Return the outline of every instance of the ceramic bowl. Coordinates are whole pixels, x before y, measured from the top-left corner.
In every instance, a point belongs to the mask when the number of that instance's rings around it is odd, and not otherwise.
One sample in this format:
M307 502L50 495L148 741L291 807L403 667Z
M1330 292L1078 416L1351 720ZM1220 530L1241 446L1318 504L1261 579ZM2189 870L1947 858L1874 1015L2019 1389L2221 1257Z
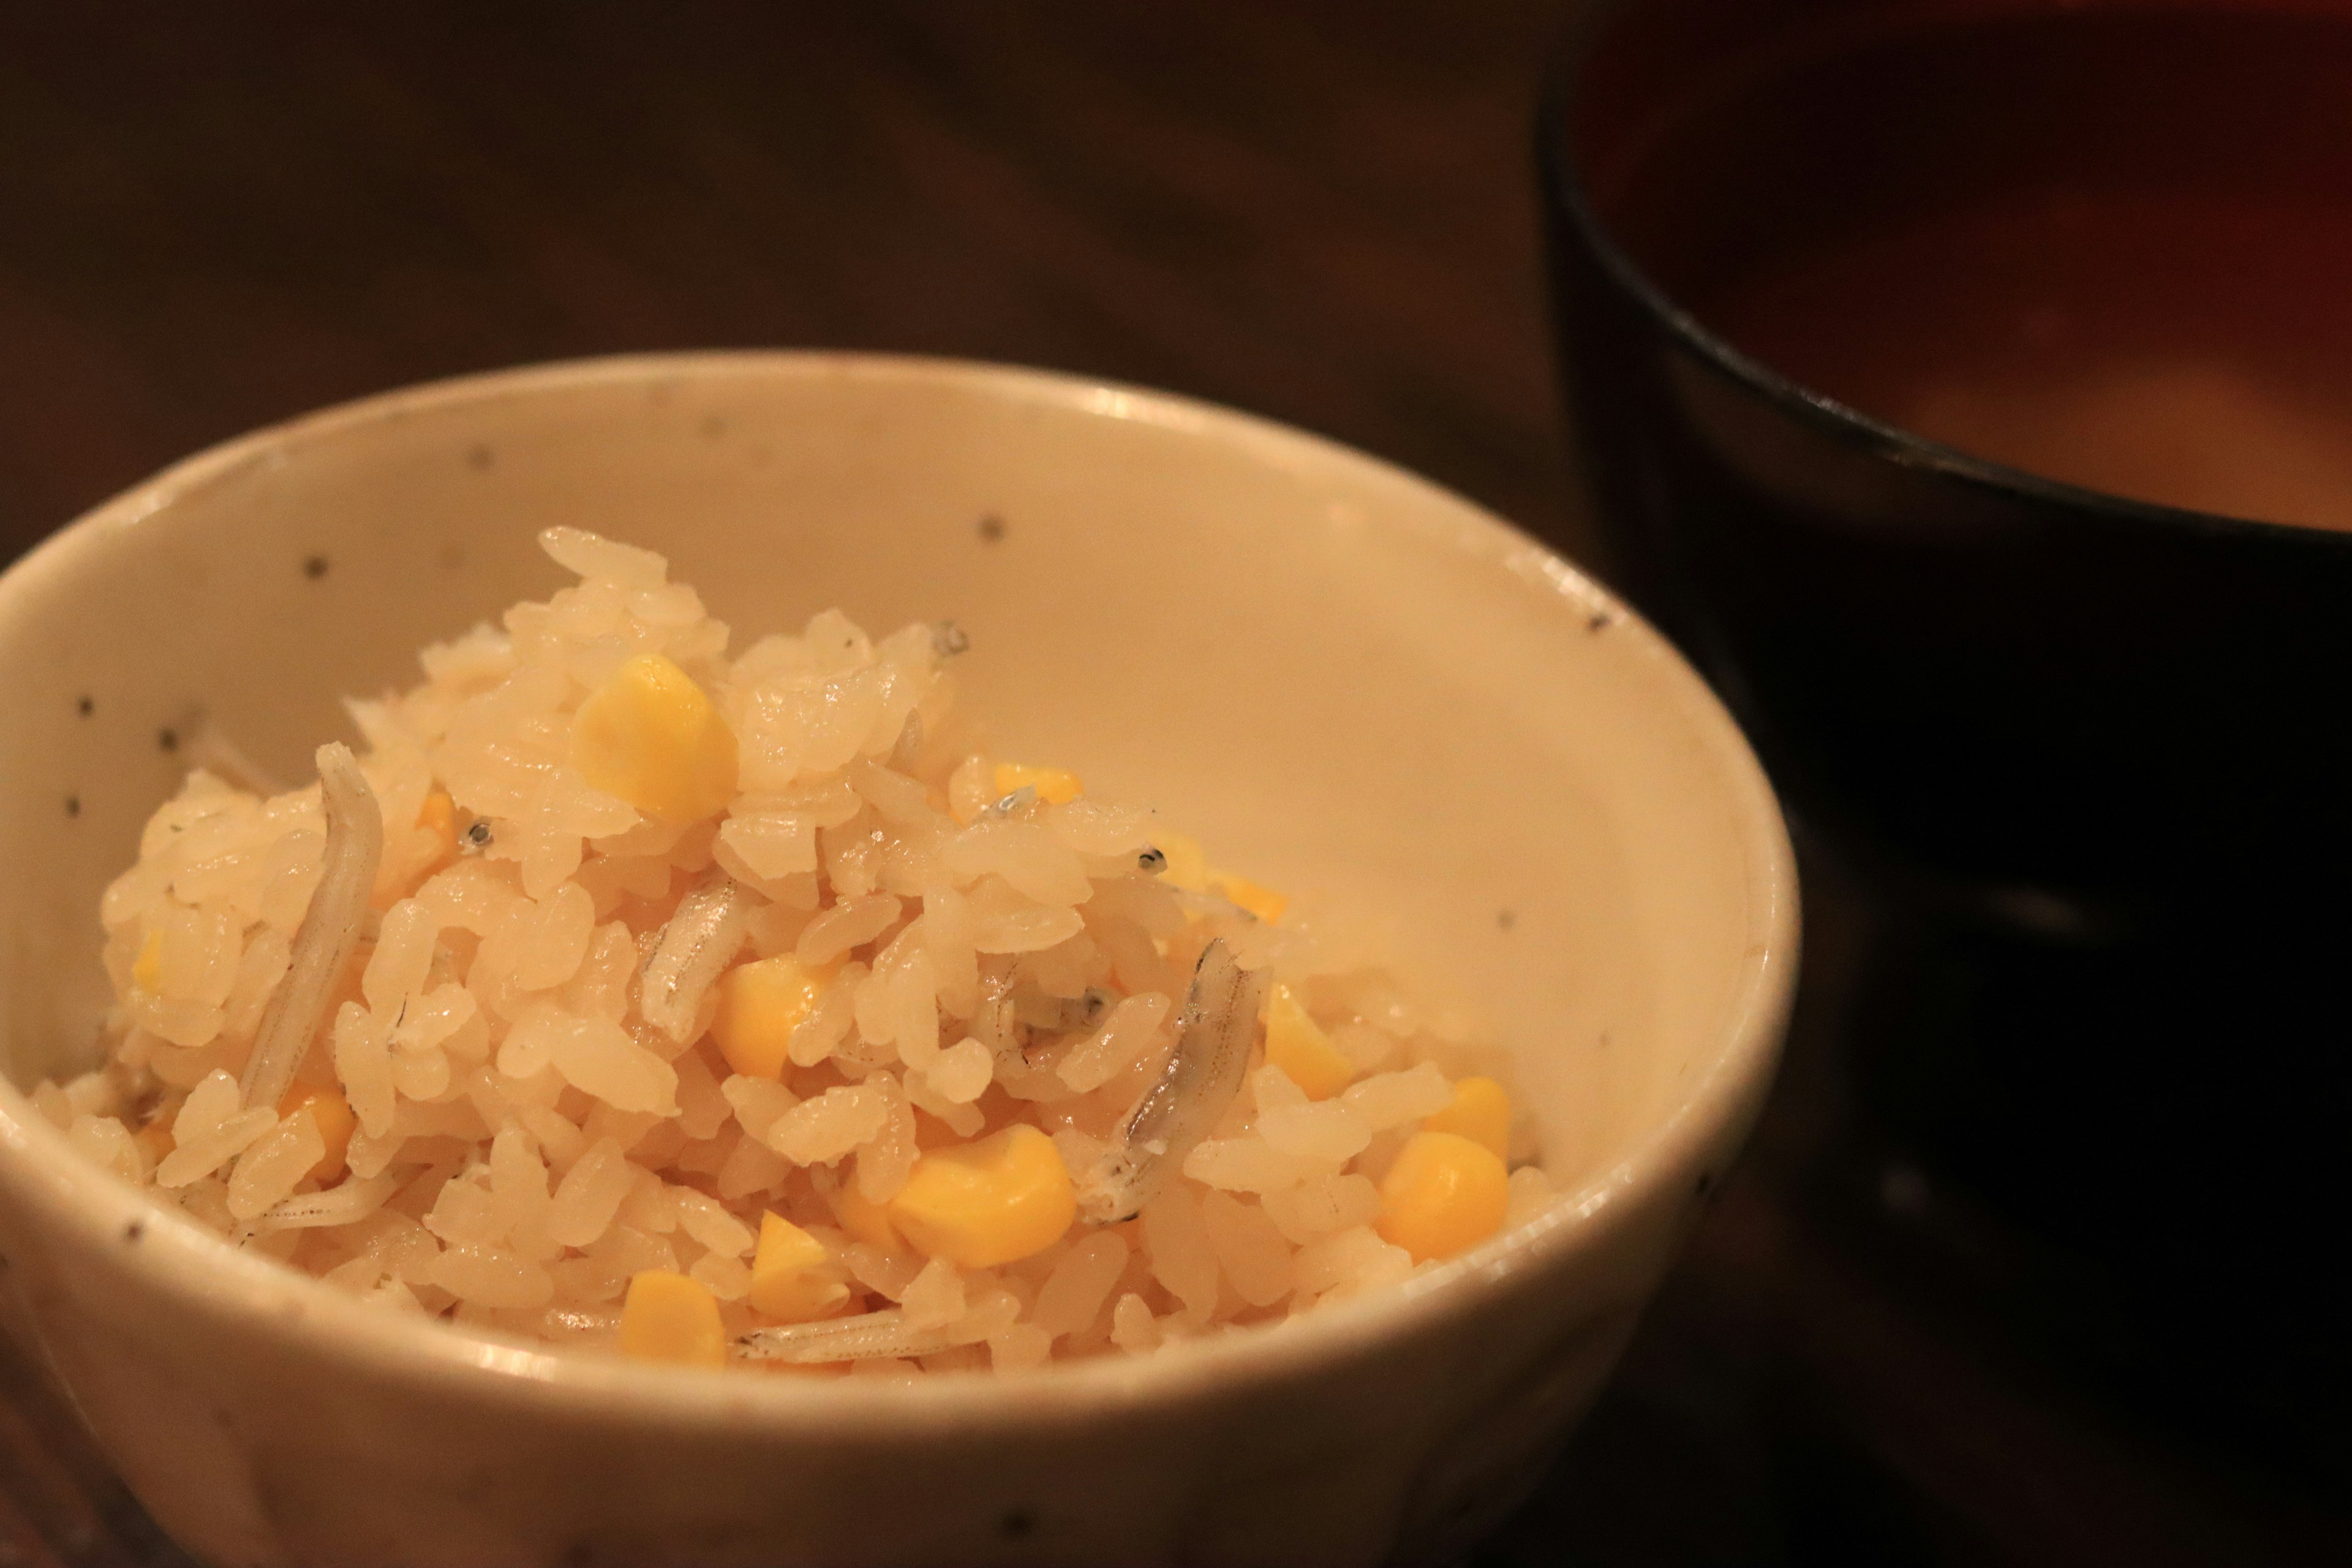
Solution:
M1431 484L1316 437L1171 396L1018 370L855 355L716 354L592 362L446 382L332 409L198 456L83 518L0 579L0 1302L165 1531L218 1564L1360 1563L1443 1557L1500 1515L1594 1394L1767 1089L1794 973L1797 887L1775 800L1738 731L1701 682L1645 624L1530 540ZM1259 1331L1006 1381L974 1374L887 1387L667 1370L488 1341L382 1312L225 1246L77 1158L19 1091L95 1050L98 895L182 770L176 742L204 721L292 776L317 739L345 732L337 698L414 679L413 650L559 583L532 535L562 521L656 547L743 632L791 626L836 603L871 626L952 615L971 633L969 686L1008 750L1066 760L1104 795L1151 799L1230 859L1296 893L1370 910L1512 1049L1562 1196L1552 1211L1401 1289Z

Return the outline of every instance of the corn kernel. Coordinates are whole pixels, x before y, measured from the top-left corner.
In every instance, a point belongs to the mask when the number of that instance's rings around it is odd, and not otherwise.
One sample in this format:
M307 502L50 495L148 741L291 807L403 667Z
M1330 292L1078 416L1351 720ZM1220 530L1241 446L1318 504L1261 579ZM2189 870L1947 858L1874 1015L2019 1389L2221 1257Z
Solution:
M1159 875L1166 881L1183 889L1198 892L1207 890L1209 875L1203 852L1198 841L1180 833L1160 832L1153 835L1152 846L1161 851L1167 863Z
M315 1088L298 1084L289 1089L277 1107L281 1119L308 1108L325 1145L325 1154L306 1174L328 1185L344 1171L350 1140L357 1121L343 1095L334 1089Z
M673 1272L650 1268L634 1275L629 1285L620 1321L619 1348L625 1354L639 1360L688 1365L722 1366L726 1359L726 1340L716 1299L700 1282Z
M982 1141L924 1153L888 1207L892 1219L911 1243L929 1256L944 1256L963 1268L993 1268L1035 1254L1062 1236L1076 1215L1073 1184L1052 1141L1034 1126L1018 1122Z
M779 1080L787 1064L791 1034L816 1005L830 976L830 969L805 967L789 953L741 964L727 972L719 983L719 1003L710 1028L729 1066L738 1074Z
M993 782L996 794L1000 798L1025 787L1034 788L1038 798L1051 804L1067 804L1083 795L1083 785L1078 776L1067 770L1001 763L993 768Z
M1233 902L1265 923L1275 923L1287 908L1287 897L1250 879L1212 870L1207 873L1208 881Z
M161 975L162 936L160 932L150 931L132 967L131 975L134 985L141 990L152 993L159 989Z
M573 723L571 742L572 763L592 787L615 795L650 816L672 823L692 822L715 814L731 800L737 782L738 755L736 739L708 697L674 661L650 653L630 659L613 678L583 702Z
M898 1252L904 1245L887 1206L866 1197L854 1180L844 1182L834 1193L829 1201L843 1229L858 1240L887 1252Z
M752 1270L752 1280L748 1299L753 1309L780 1321L796 1322L823 1318L847 1300L848 1288L832 1270L829 1256L823 1244L798 1226L773 1213L763 1215Z
M1498 1158L1507 1158L1511 1107L1507 1092L1492 1078L1476 1076L1462 1079L1454 1087L1454 1100L1447 1108L1422 1120L1422 1130L1458 1134L1486 1147Z
M1381 1184L1381 1209L1375 1226L1381 1237L1409 1252L1416 1262L1453 1256L1494 1234L1502 1224L1508 1204L1508 1177L1502 1160L1484 1145L1455 1133L1425 1131L1416 1132L1402 1148Z
M1355 1076L1354 1067L1310 1016L1287 984L1275 984L1266 1015L1265 1060L1280 1068L1311 1100L1327 1100L1346 1088Z

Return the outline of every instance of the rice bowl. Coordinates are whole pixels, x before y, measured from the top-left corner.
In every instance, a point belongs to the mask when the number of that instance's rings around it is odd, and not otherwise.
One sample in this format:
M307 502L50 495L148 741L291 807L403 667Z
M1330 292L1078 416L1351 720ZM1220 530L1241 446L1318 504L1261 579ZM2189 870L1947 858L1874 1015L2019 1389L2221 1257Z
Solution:
M1794 962L1794 880L1771 795L1719 707L1655 635L1559 561L1452 496L1314 437L1159 395L988 367L827 355L709 355L550 367L392 395L234 443L138 489L37 551L0 583L0 659L18 697L0 764L0 850L8 856L0 1047L0 1309L66 1383L139 1497L175 1537L212 1558L258 1563L924 1562L1373 1561L1444 1555L1495 1514L1594 1391L1768 1082ZM991 662L968 673L1003 756L1067 766L1107 800L1150 799L1246 876L1359 909L1419 911L1395 942L1483 1000L1558 1200L1553 1209L1399 1287L1307 1312L1276 1332L1208 1335L1139 1357L1097 1357L1020 1381L948 1376L916 1384L694 1374L447 1332L235 1252L89 1163L18 1090L85 1069L110 988L91 952L89 914L188 761L160 741L214 725L283 781L302 780L344 694L393 685L418 646L546 588L531 531L563 522L656 547L735 625L794 625L828 604L854 605L878 627L957 617Z

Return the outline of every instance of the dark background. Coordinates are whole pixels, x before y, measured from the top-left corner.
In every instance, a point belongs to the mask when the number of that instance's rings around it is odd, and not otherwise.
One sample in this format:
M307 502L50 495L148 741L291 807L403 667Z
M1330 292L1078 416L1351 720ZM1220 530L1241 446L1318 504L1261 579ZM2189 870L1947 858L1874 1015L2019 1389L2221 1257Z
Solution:
M570 354L708 346L821 345L999 358L1165 386L1298 423L1431 474L1591 563L1597 547L1574 498L1553 395L1528 148L1538 81L1565 4L1296 3L731 5L35 6L0 0L0 555L10 557L103 497L198 447L314 406L415 380ZM1649 1318L1622 1373L1538 1494L1477 1563L2011 1563L2322 1562L2344 1542L2314 1489L2273 1464L2105 1394L2021 1328L2015 1247L1999 1228L1851 1129L1837 1048L1872 920L1818 862L1810 868L1807 991L1780 1088L1752 1149ZM0 1342L0 1565L178 1563L22 1356Z
M834 345L1021 361L1174 388L1297 422L1421 468L1541 531L1564 527L1526 146L1538 65L1562 7L1548 3L1476 5L1451 22L1421 5L405 5L38 7L5 0L0 26L0 537L19 545L174 457L263 422L413 380L559 356L719 345Z

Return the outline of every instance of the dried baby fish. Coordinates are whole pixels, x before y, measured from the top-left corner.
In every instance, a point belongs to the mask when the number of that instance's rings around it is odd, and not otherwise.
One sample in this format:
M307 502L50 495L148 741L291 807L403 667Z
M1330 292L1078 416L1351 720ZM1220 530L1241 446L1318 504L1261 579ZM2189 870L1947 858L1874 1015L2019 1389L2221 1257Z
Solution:
M247 1109L275 1107L285 1094L320 1024L358 939L381 859L383 837L381 809L350 748L338 742L320 746L316 752L326 820L322 874L291 944L289 965L270 1001L242 1077L240 1103Z
M982 809L980 814L982 818L1003 818L1018 815L1035 803L1038 795L1034 785L1025 785L1001 796Z
M914 1358L976 1342L987 1337L988 1328L967 1321L921 1329L908 1328L900 1310L892 1309L849 1317L752 1331L733 1342L743 1358L802 1364L816 1364L877 1358Z
M258 1216L253 1228L265 1231L331 1226L352 1223L374 1212L399 1188L399 1182L387 1174L371 1178L352 1179L327 1191L302 1194L285 1199Z
M683 1044L691 1037L703 998L745 941L751 901L748 893L723 872L716 872L683 900L665 927L643 969L640 1008L645 1019L673 1040Z
M1228 1110L1240 1088L1269 985L1265 973L1242 969L1224 939L1210 942L1198 962L1179 1025L1176 1044L1158 1079L1146 1089L1123 1121L1101 1160L1077 1185L1081 1216L1097 1224L1118 1223L1137 1214Z
M1019 1022L1032 1028L1060 1034L1089 1031L1097 1027L1119 998L1105 987L1094 986L1074 998L1051 996L1032 991L1021 994L1015 1001L1015 1013Z

